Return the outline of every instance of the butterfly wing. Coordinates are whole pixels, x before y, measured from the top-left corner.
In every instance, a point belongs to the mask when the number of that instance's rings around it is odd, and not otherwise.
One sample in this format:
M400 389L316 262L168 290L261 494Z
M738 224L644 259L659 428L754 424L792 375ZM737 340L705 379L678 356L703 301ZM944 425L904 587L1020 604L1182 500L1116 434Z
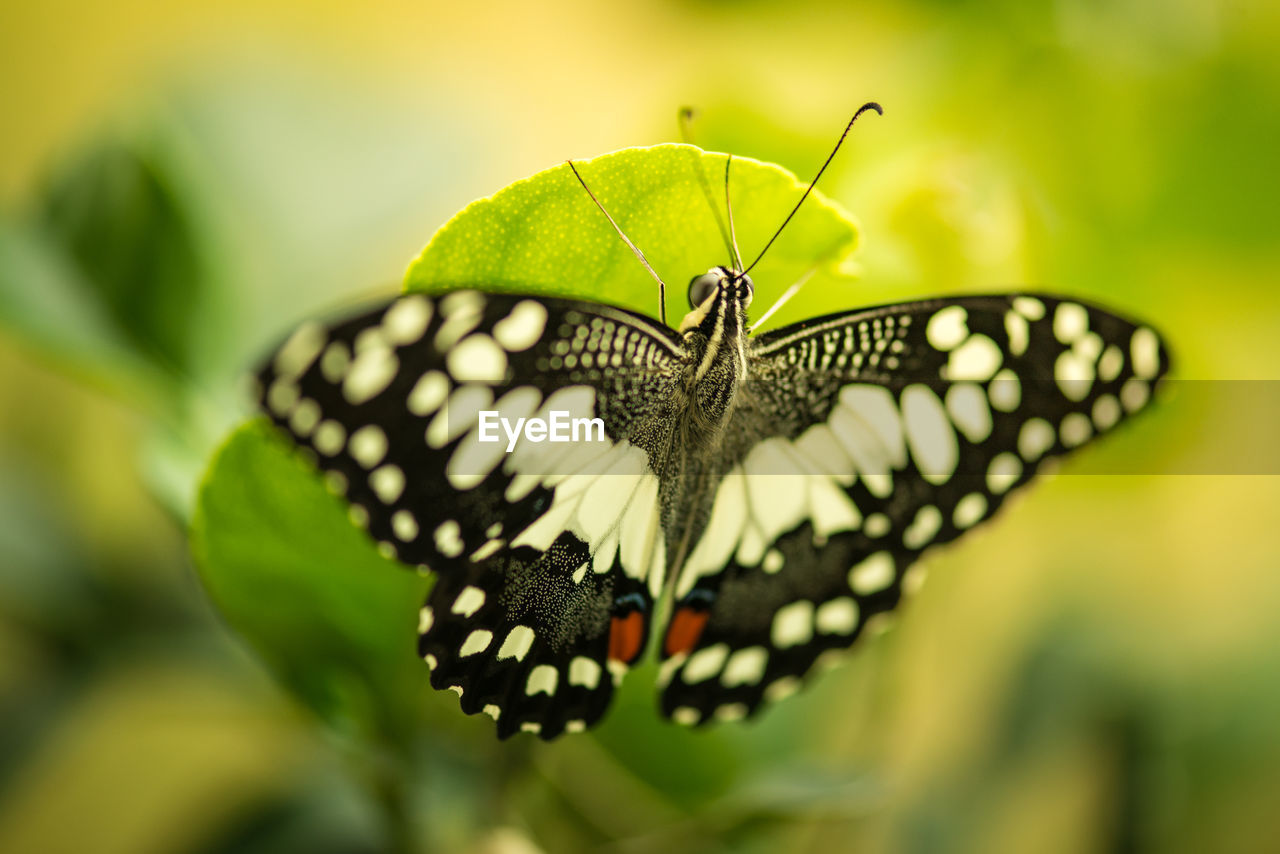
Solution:
M523 730L549 737L596 722L609 702L615 679L640 652L651 611L650 569L665 560L657 520L657 480L649 455L680 354L676 334L628 311L568 300L456 291L443 296L410 295L329 328L313 323L302 326L259 372L262 408L317 461L330 487L348 498L353 520L367 528L383 553L437 574L436 583L420 616L419 652L432 669L431 684L458 692L465 712L491 714L502 737ZM484 413L495 412L509 420L543 418L600 419L604 432L597 440L564 444L524 442L508 454L508 435Z
M683 723L739 718L793 691L824 651L843 649L899 601L911 566L925 549L952 540L992 515L1012 489L1027 482L1041 464L1107 431L1148 402L1153 384L1168 370L1168 358L1156 333L1090 305L1042 296L1012 295L917 302L813 319L752 340L750 380L729 432L743 443L726 451L738 461L719 486L707 527L680 573L672 621L665 639L663 712Z

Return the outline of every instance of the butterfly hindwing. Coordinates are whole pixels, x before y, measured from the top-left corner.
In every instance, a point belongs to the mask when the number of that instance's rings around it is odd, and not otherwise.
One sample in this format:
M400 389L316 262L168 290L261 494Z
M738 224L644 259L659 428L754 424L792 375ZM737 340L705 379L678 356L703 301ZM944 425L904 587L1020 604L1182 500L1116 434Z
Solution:
M924 550L953 539L995 513L1010 490L1028 481L1043 462L1080 445L1146 404L1153 384L1167 371L1168 359L1155 332L1083 303L1040 296L1010 295L927 301L819 318L761 336L750 343L751 379L729 431L741 444L727 451L735 461L719 487L708 523L681 574L665 645L663 711L683 724L741 717L793 691L823 652L845 648L899 600L908 571Z
M604 712L616 674L634 659L647 631L652 601L648 570L661 562L660 540L649 521L657 516L657 482L646 451L630 441L637 424L661 420L644 406L664 401L674 376L678 340L671 331L622 310L563 299L456 291L442 296L410 295L329 328L313 323L299 329L259 373L262 406L272 419L313 455L331 488L347 497L354 521L366 527L384 553L436 573L437 581L420 618L419 652L432 668L432 685L458 691L465 712L486 712L498 721L499 735L531 730L547 737L591 724ZM512 421L563 412L570 418L601 419L604 436L585 444L523 444L512 454L500 429L497 442L480 442L483 411L493 411Z

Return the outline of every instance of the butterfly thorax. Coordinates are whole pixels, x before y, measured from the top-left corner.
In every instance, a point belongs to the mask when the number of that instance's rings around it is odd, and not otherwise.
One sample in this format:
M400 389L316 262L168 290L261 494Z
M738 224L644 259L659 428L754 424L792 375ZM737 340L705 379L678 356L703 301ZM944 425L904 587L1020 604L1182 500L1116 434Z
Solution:
M724 454L720 453L733 412L748 371L747 344L749 329L745 316L754 291L750 278L719 266L693 282L714 285L684 318L679 328L684 342L684 363L678 389L680 413L670 454L664 464L663 510L664 528L674 548L668 549L668 570L679 570L691 542L696 541L709 516L716 485L724 475Z
M715 280L715 289L684 318L680 326L687 358L684 376L684 384L688 399L686 418L691 439L705 450L705 443L714 441L731 413L739 386L747 376L747 334L746 311L751 302L753 287L749 278L720 267L699 278L694 283Z

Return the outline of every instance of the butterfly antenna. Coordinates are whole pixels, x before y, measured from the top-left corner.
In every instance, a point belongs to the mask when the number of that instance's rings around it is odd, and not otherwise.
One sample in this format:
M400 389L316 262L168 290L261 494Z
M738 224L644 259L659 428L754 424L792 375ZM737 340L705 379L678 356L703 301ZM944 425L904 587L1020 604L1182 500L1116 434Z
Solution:
M697 152L690 152L694 162L694 170L726 248L732 258L734 251L734 246L731 242L729 232L726 228L718 210L711 187L702 166L701 155ZM678 112L678 121L681 139L686 145L694 145L691 130L692 121L696 114L694 108L685 106ZM736 261L734 266L741 266Z
M863 113L869 110L874 110L878 115L883 115L883 109L878 103L868 102L860 107L850 121L830 154L808 186L800 199L774 234L753 262L743 272L749 272L761 259L788 224L812 190L814 186L834 157L856 121Z
M732 154L728 154L726 159L725 176L725 202L728 220L730 243L729 247L735 271L743 272L742 259L737 242L730 196L730 170L732 159Z
M584 181L571 160L565 161L591 199L603 214L622 240L632 251L643 265L658 283L660 296L660 318L662 323L666 325L665 300L665 284L643 253L627 236Z
M752 326L753 330L762 327L772 315L776 312L787 302L796 295L799 291L818 270L816 265L805 272L798 280L785 290L782 294L773 304Z

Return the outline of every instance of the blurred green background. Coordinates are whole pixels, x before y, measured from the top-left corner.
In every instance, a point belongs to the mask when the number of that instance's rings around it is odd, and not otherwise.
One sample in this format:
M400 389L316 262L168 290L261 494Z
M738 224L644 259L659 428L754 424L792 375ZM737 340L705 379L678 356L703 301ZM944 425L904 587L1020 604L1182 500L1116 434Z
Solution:
M311 4L293 1L6 3L0 11L0 798L0 852L697 851L1264 851L1280 837L1280 479L1190 473L1218 446L1274 440L1275 409L1225 414L1175 387L1146 418L1065 466L974 537L928 558L929 580L890 631L754 723L688 733L658 719L644 673L629 681L598 732L550 743L493 740L491 722L460 716L453 694L423 691L420 724L390 742L369 738L357 719L324 718L286 691L213 609L191 564L185 534L201 469L245 409L238 382L254 358L301 318L373 292L390 293L433 230L469 201L566 158L675 139L675 108L698 105L697 142L811 174L856 105L875 98L887 112L861 126L822 183L863 225L858 282L846 305L1026 285L1088 297L1150 321L1168 335L1182 380L1279 380L1280 165L1280 6L1261 0L1061 0L1051 3L674 3ZM1148 475L1107 474L1136 459Z

